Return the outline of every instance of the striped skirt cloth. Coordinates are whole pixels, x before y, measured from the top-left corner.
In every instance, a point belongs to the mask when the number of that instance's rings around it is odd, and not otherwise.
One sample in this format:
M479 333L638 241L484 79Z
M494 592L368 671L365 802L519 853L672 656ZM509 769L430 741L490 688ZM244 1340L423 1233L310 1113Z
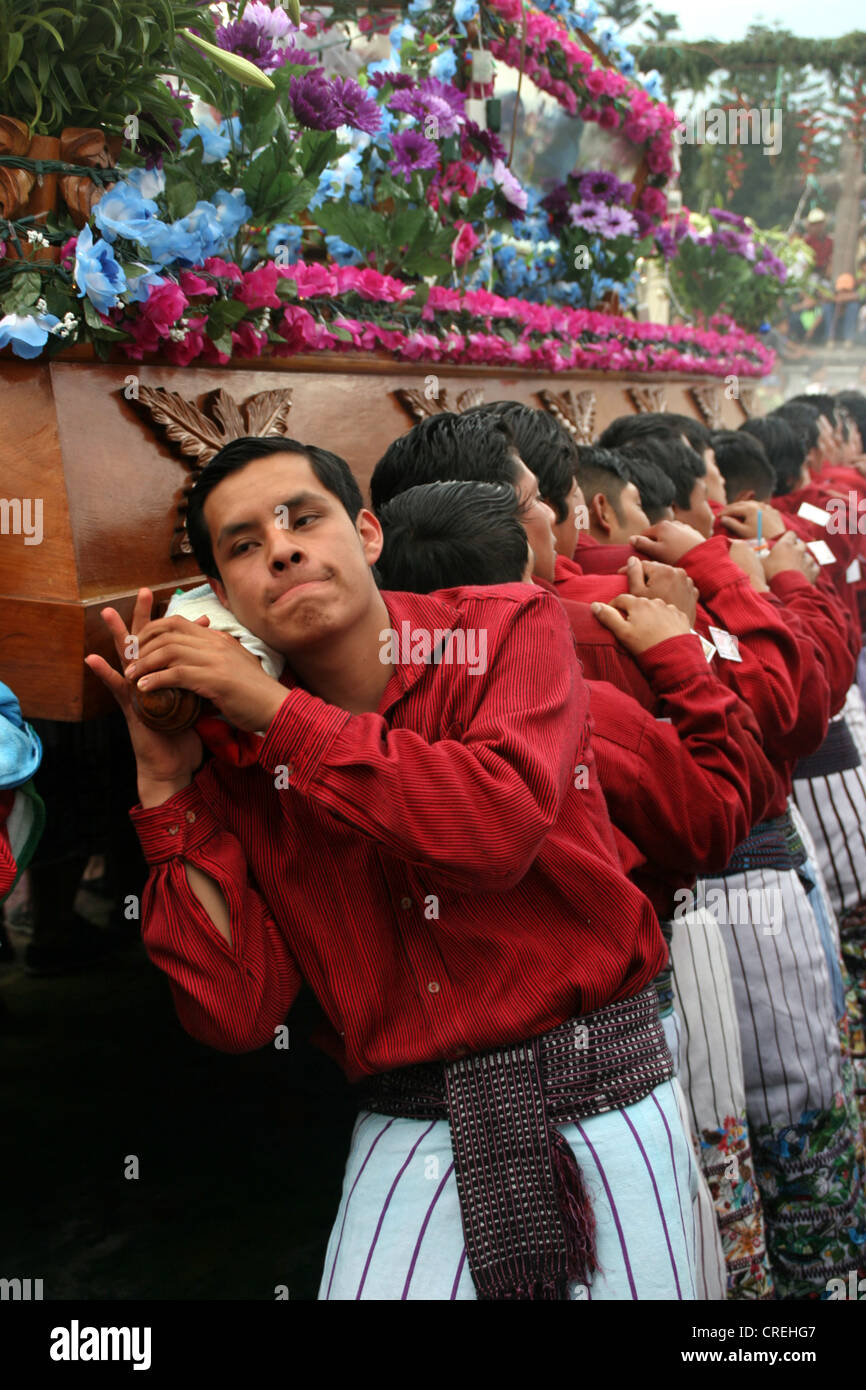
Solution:
M354 1127L339 1207L328 1245L319 1295L320 1300L474 1300L476 1295L466 1260L449 1125L445 1120L421 1121L361 1111ZM697 1167L681 1118L681 1093L675 1081L667 1081L633 1105L560 1126L577 1159L592 1202L597 1225L598 1270L588 1286L572 1286L571 1300L693 1300L697 1297L694 1202L697 1192Z

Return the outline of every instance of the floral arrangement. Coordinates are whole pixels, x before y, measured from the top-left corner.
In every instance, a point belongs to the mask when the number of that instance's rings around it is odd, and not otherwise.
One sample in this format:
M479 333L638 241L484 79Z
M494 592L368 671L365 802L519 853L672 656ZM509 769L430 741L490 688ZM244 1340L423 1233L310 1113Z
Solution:
M627 296L645 237L662 234L671 114L618 70L595 61L562 19L562 4L541 8L511 0L411 0L406 20L370 13L366 29L384 24L392 55L344 75L321 61L330 46L351 48L352 34L334 28L340 0L326 23L316 11L303 11L295 23L279 5L252 0L219 9L207 80L200 80L201 54L171 96L185 123L163 124L160 140L122 148L118 180L101 189L83 227L68 216L12 218L0 225L0 345L26 358L88 340L102 357L119 352L135 361L155 352L179 364L323 351L384 350L404 360L622 369L765 373L771 356L727 321L709 327L665 329L595 312L609 290ZM522 14L526 15L525 53L547 82L567 110L617 129L647 150L647 177L640 192L603 170L576 172L547 198L516 180L499 135L470 117L466 91L455 82L473 23L510 63Z
M761 230L749 219L724 209L711 208L705 217L686 210L669 225L664 226L655 233L658 250L669 262L668 268L674 300L700 323L723 310L747 329L764 331L783 305L796 299L804 287L804 279L811 265L811 254L806 246L783 231Z

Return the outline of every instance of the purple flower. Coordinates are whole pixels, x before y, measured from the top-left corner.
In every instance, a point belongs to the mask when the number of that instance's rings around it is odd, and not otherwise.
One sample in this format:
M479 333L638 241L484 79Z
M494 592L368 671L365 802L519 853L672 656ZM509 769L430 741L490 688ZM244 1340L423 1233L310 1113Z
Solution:
M337 129L343 122L343 117L335 102L331 84L325 79L322 69L317 68L306 74L292 78L289 85L289 98L296 117L301 124L312 129L324 130Z
M653 220L651 216L641 209L633 209L631 213L636 225L637 236L642 239L653 228Z
M380 129L382 122L381 111L374 99L366 95L357 82L350 78L336 77L331 88L335 107L341 118L341 124L345 124L372 135Z
M552 229L559 230L569 223L571 200L566 183L560 183L541 200L541 206L548 214Z
M572 203L569 207L570 218L572 225L588 231L601 233L605 225L605 210L602 205L589 199L584 199L577 203Z
M725 223L745 229L747 224L744 217L724 209L710 208L709 215L715 218L719 222Z
M270 71L279 66L283 60L281 53L274 47L269 38L256 24L249 20L241 20L216 29L215 37L217 45L224 50L238 55L248 60L264 71Z
M369 80L371 84L380 90L388 83L396 90L414 88L415 80L411 75L399 72L376 72L369 74Z
M474 152L473 147L480 150L492 161L498 159L504 160L507 156L506 148L500 139L493 131L480 129L474 121L467 120L463 126L462 135L462 155L464 159L471 158Z
M492 176L494 181L500 188L510 208L524 214L528 203L528 195L516 178L506 166L502 160L496 160L493 165Z
M577 191L580 199L600 200L605 202L626 201L622 198L620 181L613 173L603 170L599 170L583 174L578 180Z
M655 234L656 245L664 260L668 261L673 257L676 251L677 243L674 236L668 227L662 225L657 228Z
M439 153L436 145L424 137L419 131L413 129L393 136L392 143L395 157L389 162L389 169L394 173L401 173L407 178L416 170L438 167Z
M607 238L612 238L621 235L633 235L637 230L637 222L631 213L626 208L613 206L608 208L604 212L604 225L601 230L603 235Z
M456 116L465 117L465 95L451 83L443 82L434 77L427 77L419 83L418 90L424 99L445 103Z

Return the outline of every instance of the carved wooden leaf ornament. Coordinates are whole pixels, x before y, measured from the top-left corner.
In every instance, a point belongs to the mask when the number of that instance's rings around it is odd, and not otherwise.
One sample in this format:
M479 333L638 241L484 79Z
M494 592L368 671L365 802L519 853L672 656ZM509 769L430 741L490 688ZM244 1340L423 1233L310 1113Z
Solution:
M174 530L173 556L190 554L191 550L185 529L186 495L198 473L226 443L239 438L287 434L293 393L291 388L265 391L254 394L241 407L227 390L220 388L205 397L201 407L179 395L164 388L139 385L136 401L152 422L162 427L191 470L178 509L180 522Z
M658 385L628 387L628 394L638 413L655 413L664 411L666 407L665 387Z
M690 387L690 393L706 425L712 430L720 429L722 424L722 395L720 385L701 384Z
M455 406L452 406L446 389L440 389L431 397L421 390L409 388L398 388L392 393L416 423L439 413L448 412L463 413L484 403L484 391L479 388L468 388L458 395Z
M755 408L756 394L754 386L746 386L741 384L739 387L738 399L740 406L747 418L753 416L755 412Z
M560 393L544 389L538 393L544 407L572 436L578 444L589 444L593 440L596 409L596 394L594 390L583 390L576 393L570 388Z

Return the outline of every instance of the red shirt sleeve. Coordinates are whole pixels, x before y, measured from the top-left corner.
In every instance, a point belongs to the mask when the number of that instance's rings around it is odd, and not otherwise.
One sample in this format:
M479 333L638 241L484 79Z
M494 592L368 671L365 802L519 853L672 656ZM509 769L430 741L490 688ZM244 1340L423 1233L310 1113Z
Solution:
M809 582L802 573L792 570L779 573L770 582L770 590L784 605L787 612L796 614L805 630L811 638L828 682L830 694L829 714L837 714L843 705L856 672L856 652L852 652L850 642L842 640L848 633L847 612L834 597Z
M558 600L535 588L531 595L514 604L496 637L494 658L484 675L464 678L459 706L460 736L430 742L413 730L391 726L377 713L350 714L299 688L292 689L270 725L257 759L266 770L285 766L290 785L397 856L434 869L439 881L471 893L502 892L520 882L555 820L585 734L588 697L577 664L571 631ZM466 625L486 630L490 599L482 596L466 603Z
M202 791L210 785L206 767L190 785L156 808L134 807L130 814L151 871L144 893L142 907L142 939L150 960L168 976L179 1020L186 1031L203 1043L225 1052L245 1052L273 1041L275 1028L283 1021L300 988L301 975L284 938L251 879L239 841L218 823ZM232 945L218 932L188 881L183 861L195 865L217 882L229 906Z

